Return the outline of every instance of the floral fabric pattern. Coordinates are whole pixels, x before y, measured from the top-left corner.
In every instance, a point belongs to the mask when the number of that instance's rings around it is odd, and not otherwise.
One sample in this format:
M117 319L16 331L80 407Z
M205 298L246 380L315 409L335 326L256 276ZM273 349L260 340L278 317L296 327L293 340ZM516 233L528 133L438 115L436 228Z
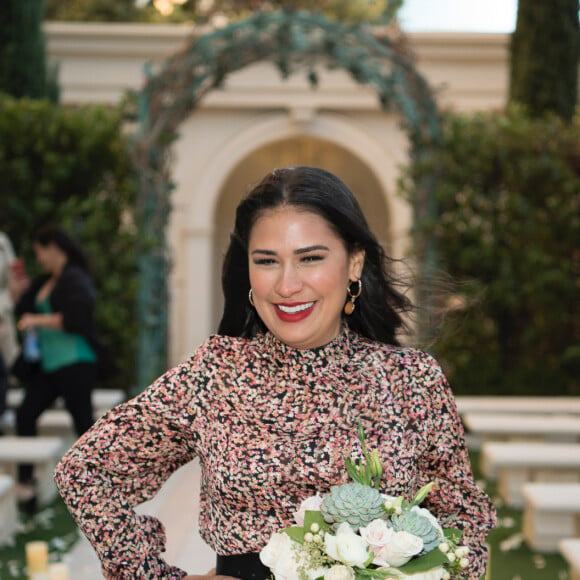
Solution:
M384 493L411 499L419 488L432 480L436 482L425 505L447 526L465 529L463 541L470 549L470 567L465 577L479 579L485 570L485 536L495 523L495 512L486 494L475 485L464 441L464 434L451 391L438 364L430 355L415 349L385 345L364 338L346 328L330 343L314 350L300 350L287 346L268 333L249 339L212 336L187 361L167 372L140 395L110 411L71 448L57 469L56 481L64 500L101 558L106 578L178 579L187 574L162 560L165 538L162 524L152 517L136 515L132 507L151 498L176 469L198 456L202 467L200 526L201 537L220 555L261 551L272 533L293 523L293 514L306 497L329 491L330 486L348 481L344 465L344 455L361 455L357 434L357 419L362 423L369 447L378 449L385 464Z

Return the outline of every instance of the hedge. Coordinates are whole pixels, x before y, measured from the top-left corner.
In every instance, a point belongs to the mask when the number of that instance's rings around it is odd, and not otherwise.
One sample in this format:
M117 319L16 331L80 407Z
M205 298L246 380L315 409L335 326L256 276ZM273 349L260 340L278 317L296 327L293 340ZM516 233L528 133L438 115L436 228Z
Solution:
M439 268L455 281L456 293L448 298L449 316L443 321L438 339L431 349L443 364L458 393L481 394L580 395L580 161L580 123L577 119L569 124L552 117L533 120L521 109L514 108L506 113L445 116L442 145L430 158L409 166L401 183L402 192L413 201L415 180L426 175L438 175L435 196L438 214L418 226L416 235L435 244Z
M95 106L72 108L59 107L42 100L16 100L0 93L0 228L9 235L18 253L23 256L30 274L37 273L31 239L35 229L45 222L58 222L82 243L91 261L93 276L98 293L96 316L100 334L113 356L119 371L105 385L129 389L135 381L135 352L137 341L135 306L137 275L135 256L136 230L132 215L136 192L136 185L127 145L127 137L123 134L121 114L118 110Z

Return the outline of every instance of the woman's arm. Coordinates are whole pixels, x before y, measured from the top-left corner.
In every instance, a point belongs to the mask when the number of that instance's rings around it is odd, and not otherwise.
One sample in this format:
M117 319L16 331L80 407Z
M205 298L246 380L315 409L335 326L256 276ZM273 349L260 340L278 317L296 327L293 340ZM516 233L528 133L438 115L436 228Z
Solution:
M456 527L465 531L461 542L470 548L469 559L471 563L464 576L470 579L478 579L484 574L487 560L486 536L496 523L495 510L488 496L479 488L474 480L464 437L464 432L452 392L442 371L432 358L428 357L427 363L432 367L425 375L425 387L427 391L425 399L427 436L429 444L426 454L420 458L419 468L424 474L426 483L431 480L437 482L424 503L441 519L446 519L444 527Z
M40 327L61 330L63 329L63 325L62 320L63 320L62 313L57 312L57 313L44 314L30 313L25 313L19 320L17 325L19 330L23 331L32 327Z
M165 534L163 526L156 518L136 514L133 507L154 496L166 479L182 465L192 460L197 453L199 441L196 424L196 417L199 397L195 391L204 388L202 373L192 376L191 364L184 364L168 372L142 394L112 410L95 424L67 453L57 468L55 479L60 492L80 528L91 542L101 560L105 577L117 580L152 579L177 579L186 576L185 572L166 563L160 555L165 549Z
M75 266L66 266L51 293L50 301L53 312L61 314L59 329L89 337L94 334L94 313L96 298L96 294L89 275L83 270Z

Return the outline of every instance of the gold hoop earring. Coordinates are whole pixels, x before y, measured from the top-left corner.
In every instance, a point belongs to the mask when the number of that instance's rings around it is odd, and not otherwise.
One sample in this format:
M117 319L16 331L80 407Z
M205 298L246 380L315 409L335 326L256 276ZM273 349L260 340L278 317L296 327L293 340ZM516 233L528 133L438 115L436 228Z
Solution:
M362 282L360 278L347 286L347 293L349 297L349 301L345 304L344 309L344 313L348 316L354 312L355 308L355 301L360 295L362 291ZM355 283L359 284L356 293L352 294L351 286Z
M248 295L248 299L252 307L255 307L253 297L252 289L250 288Z

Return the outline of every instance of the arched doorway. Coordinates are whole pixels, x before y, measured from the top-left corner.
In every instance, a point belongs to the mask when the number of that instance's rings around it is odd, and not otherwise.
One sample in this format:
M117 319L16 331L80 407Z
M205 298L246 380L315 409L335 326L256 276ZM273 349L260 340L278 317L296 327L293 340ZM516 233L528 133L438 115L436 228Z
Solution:
M166 367L167 330L167 286L169 258L167 254L166 229L170 211L171 173L171 146L177 136L178 127L192 112L203 95L222 84L227 75L259 61L269 60L275 63L284 78L304 68L313 87L318 83L317 67L340 68L349 72L356 83L373 85L384 111L397 111L408 136L412 155L424 155L438 139L439 117L429 87L415 68L403 42L396 42L385 35L374 37L361 27L350 27L304 11L285 10L275 13L258 13L248 19L194 40L179 53L169 59L158 73L150 77L139 97L140 129L134 140L134 158L140 181L136 218L143 243L138 251L141 284L138 297L139 336L137 389L146 385ZM416 201L415 213L426 213L430 205L431 184L426 181ZM200 301L209 298L207 290L201 293ZM207 239L200 239L200 243L207 245Z
M372 229L379 237L385 248L392 247L392 241L389 235L389 212L386 202L386 193L377 177L363 161L351 152L334 143L306 135L302 135L270 143L254 150L231 170L221 190L215 212L213 242L213 282L215 290L212 294L213 327L217 327L223 303L220 288L221 260L226 250L235 215L235 209L244 192L244 184L253 184L274 167L283 167L299 163L325 168L342 178L355 194L369 220Z

